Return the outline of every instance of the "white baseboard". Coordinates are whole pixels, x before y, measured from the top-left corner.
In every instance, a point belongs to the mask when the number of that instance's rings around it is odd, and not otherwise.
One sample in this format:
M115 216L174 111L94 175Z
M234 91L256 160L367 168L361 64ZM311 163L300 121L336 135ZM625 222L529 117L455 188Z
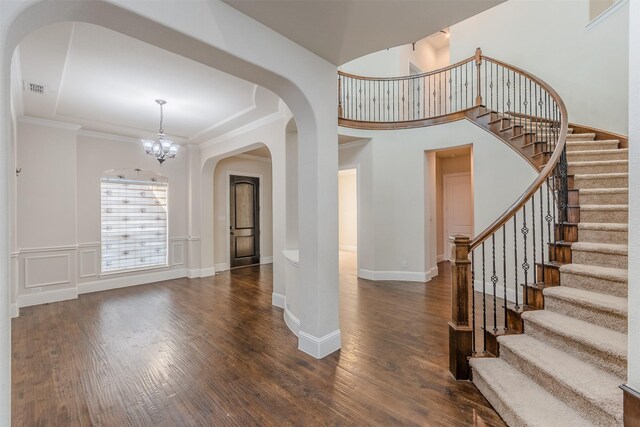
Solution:
M445 259L444 254L440 254L438 255L437 256L437 261L438 263L444 261Z
M19 309L17 303L13 303L15 304L10 304L9 309L10 316L11 318L15 318L19 317Z
M510 302L515 302L515 292L512 287L508 287L506 292L507 296L507 300ZM504 299L504 288L502 283L499 283L496 287L496 297ZM487 296L493 297L493 284L490 282L485 282L485 291ZM474 280L474 291L482 293L482 280ZM518 297L520 302L524 301L523 300L522 289L519 289L519 293Z
M200 278L201 276L201 270L199 269L188 269L187 272L187 278L191 279Z
M300 324L300 320L295 316L286 308L285 307L284 314L284 319L285 323L290 330L298 337L299 335Z
M435 274L431 272L434 270L432 269L426 272L396 271L375 271L364 269L360 269L357 276L368 280L379 281L401 281L422 282L426 282L428 281L437 274L437 267L435 267Z
M285 308L286 300L285 295L273 292L272 295L272 305L273 305L280 308Z
M339 245L339 249L343 251L357 252L357 246L353 245Z
M298 349L318 359L321 359L330 354L340 349L341 347L341 333L339 329L319 338L300 330L298 332Z
M78 294L78 289L75 287L71 288L62 289L30 294L18 295L17 298L17 307L21 308L31 306L68 300L77 298Z
M79 283L77 293L82 294L139 285L180 278L187 276L187 269L176 269L174 270L170 270L137 275L133 275L104 279L96 281L81 283Z
M216 273L225 271L229 270L229 264L225 262L226 263L222 263L214 264L214 269Z
M438 275L438 269L437 264L436 266L432 268L427 272L428 278L428 280L430 280Z
M200 278L210 277L215 275L216 274L216 270L214 266L213 268L206 268L200 269Z
M272 264L273 262L273 258L272 256L269 256L265 257L261 257L260 260L260 264Z

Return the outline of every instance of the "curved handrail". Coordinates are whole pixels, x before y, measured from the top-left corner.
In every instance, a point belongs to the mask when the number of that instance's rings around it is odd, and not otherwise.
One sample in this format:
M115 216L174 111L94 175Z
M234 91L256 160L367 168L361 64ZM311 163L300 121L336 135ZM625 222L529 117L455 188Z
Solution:
M552 95L560 110L560 133L551 157L542 170L536 179L525 191L506 211L484 230L473 238L469 244L469 250L472 250L488 238L512 218L540 188L544 184L555 169L565 152L567 133L568 135L568 115L565 103L556 91L549 85L541 79L519 68L491 58L483 56L484 59L489 60L513 71L527 76L533 81L535 81L549 93Z
M340 71L337 72L341 76L353 78L362 80L377 81L390 81L419 78L433 75L456 68L467 63L474 61L476 57L472 56L462 60L454 64L435 70L409 76L385 77L379 77L361 76Z

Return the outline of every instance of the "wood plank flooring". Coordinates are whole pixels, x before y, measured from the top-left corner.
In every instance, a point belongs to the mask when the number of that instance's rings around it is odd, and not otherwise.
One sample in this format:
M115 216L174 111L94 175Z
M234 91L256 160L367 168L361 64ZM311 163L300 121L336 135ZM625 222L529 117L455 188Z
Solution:
M203 279L181 279L85 295L75 300L21 309L19 318L12 320L13 384L13 426L135 426L366 425L501 426L505 425L471 382L454 382L448 371L447 327L450 299L448 264L440 276L428 283L371 282L355 277L353 253L341 256L341 312L342 350L319 361L296 350L297 341L284 324L282 310L271 306L271 266L245 268Z

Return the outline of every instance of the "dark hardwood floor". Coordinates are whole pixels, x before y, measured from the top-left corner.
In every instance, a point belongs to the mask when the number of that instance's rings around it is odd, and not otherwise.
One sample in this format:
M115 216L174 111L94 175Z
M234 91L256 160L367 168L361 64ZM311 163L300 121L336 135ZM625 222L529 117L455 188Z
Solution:
M243 268L204 279L181 279L85 295L75 300L21 309L19 318L12 320L13 382L13 426L132 426L367 425L500 426L504 424L471 382L455 382L448 371L448 344L449 290L448 267L429 283L372 282L355 278L353 253L341 257L341 312L342 350L319 361L296 350L297 341L284 324L282 310L271 306L271 267L267 266Z

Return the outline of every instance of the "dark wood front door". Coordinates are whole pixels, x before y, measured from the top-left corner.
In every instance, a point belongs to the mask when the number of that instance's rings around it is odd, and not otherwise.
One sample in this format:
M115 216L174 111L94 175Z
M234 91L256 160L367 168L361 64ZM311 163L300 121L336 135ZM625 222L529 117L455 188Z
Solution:
M250 177L231 175L230 181L230 268L256 264L260 263L259 216L259 179L255 177Z

